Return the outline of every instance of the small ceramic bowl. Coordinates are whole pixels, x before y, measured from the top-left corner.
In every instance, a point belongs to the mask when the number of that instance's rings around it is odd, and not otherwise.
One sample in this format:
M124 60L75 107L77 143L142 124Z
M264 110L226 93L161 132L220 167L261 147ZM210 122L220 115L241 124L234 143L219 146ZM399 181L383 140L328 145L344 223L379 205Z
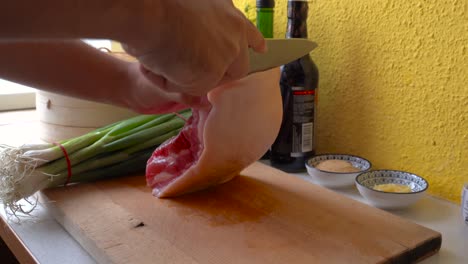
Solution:
M371 163L367 160L361 157L352 155L340 154L323 154L312 157L308 160L305 165L309 175L319 184L325 187L330 188L340 188L349 187L354 185L355 177L360 173L368 171L371 167ZM356 168L361 171L355 172L333 172L321 170L315 167L321 162L326 160L343 160L349 162Z
M417 175L408 172L393 170L376 170L362 173L357 176L355 182L360 194L374 206L384 209L399 209L410 206L419 200L428 188L429 184L425 179ZM373 187L380 184L395 184L406 185L411 188L411 192L406 193L389 192L374 190Z

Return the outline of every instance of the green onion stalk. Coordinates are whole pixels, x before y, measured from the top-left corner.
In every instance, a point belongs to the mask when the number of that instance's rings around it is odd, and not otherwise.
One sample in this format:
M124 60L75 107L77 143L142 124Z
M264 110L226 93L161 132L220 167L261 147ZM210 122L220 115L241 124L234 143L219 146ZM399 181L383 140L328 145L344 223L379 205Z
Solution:
M0 201L13 212L23 212L18 202L31 196L38 191L48 188L62 186L68 183L75 183L93 181L144 171L148 159L156 147L178 134L191 114L191 110L185 110L177 113L158 115L141 115L100 128L78 137L62 141L57 144L46 143L42 144L31 144L15 147L0 144ZM66 150L71 168L72 174L69 178L68 169L69 165L61 146Z

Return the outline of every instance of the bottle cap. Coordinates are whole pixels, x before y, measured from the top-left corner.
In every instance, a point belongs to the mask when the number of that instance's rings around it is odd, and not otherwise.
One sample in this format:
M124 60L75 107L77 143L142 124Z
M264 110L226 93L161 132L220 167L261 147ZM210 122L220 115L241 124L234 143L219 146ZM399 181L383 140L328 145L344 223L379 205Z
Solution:
M256 7L259 8L274 8L275 6L275 1L273 0L257 0L256 3Z

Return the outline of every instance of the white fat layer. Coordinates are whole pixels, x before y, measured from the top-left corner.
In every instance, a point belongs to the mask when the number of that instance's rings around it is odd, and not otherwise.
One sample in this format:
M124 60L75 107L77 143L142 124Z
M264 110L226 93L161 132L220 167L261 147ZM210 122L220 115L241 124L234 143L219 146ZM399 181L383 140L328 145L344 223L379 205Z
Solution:
M155 159L151 160L151 163L156 164L160 163L164 164L169 163L173 163L175 162L177 158L177 154L172 153L168 156L167 157L163 157L153 158Z
M156 184L160 182L166 181L174 177L174 175L167 172L162 172L158 174L156 178L155 176L152 183L152 185Z

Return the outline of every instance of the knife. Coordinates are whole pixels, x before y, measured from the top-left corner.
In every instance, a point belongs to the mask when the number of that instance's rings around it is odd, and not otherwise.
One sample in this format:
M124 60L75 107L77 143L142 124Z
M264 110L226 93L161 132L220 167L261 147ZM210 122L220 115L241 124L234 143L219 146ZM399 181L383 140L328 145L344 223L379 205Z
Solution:
M306 39L294 38L288 39L266 39L267 51L266 53L257 53L250 49L249 52L249 57L250 61L249 68L249 74L252 73L263 71L283 65L293 61L307 54L317 47L316 43Z

